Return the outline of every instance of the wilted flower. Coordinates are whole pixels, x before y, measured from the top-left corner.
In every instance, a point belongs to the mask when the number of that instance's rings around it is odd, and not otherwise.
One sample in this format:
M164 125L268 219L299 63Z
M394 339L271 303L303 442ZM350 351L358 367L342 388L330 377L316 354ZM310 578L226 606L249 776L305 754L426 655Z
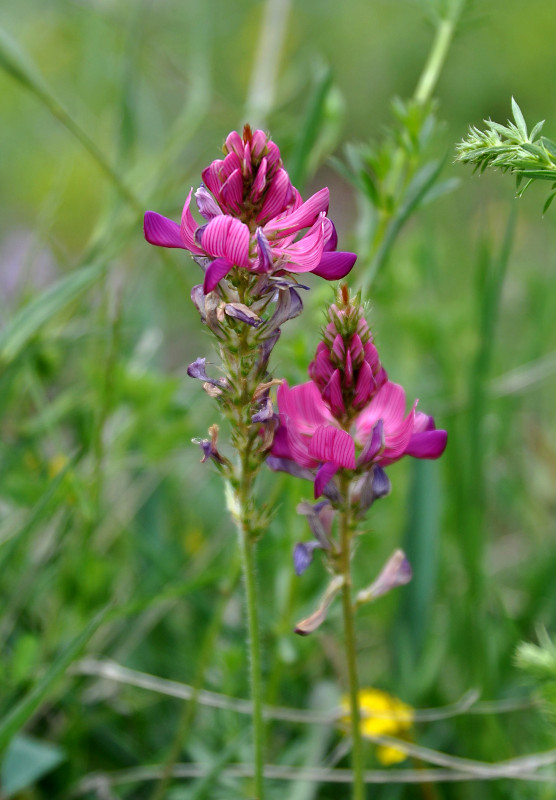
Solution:
M345 276L355 263L356 254L336 251L337 237L333 224L328 218L329 190L324 188L304 202L283 168L278 147L260 129L253 132L246 124L242 137L236 132L229 133L224 146L225 158L214 162L202 172L204 184L195 193L197 209L205 221L200 225L194 218L190 208L194 189L189 192L182 212L181 225L155 212L149 211L145 213L144 228L146 240L155 245L189 250L205 266L204 293L211 292L222 279L237 267L253 273L271 274L312 272L331 281Z

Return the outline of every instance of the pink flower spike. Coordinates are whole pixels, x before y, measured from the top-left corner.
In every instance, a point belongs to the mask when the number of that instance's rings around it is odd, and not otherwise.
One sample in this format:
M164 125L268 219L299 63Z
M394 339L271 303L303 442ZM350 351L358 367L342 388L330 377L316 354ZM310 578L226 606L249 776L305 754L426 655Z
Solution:
M209 265L205 273L203 288L204 293L207 294L214 290L219 281L227 275L234 266L232 262L225 258L217 258Z
M327 245L325 242L324 247L324 251L318 266L312 270L312 273L327 280L339 280L345 277L351 270L357 259L357 254L348 252L327 252Z
M419 433L413 433L405 450L405 454L416 458L427 459L435 459L440 457L443 453L447 444L447 432L444 430L432 430Z
M328 210L329 202L329 189L325 187L312 196L295 211L291 214L282 217L278 219L272 219L265 227L265 233L275 232L281 235L295 233L302 229L313 225L319 214Z
M144 216L144 234L145 238L150 244L165 247L186 249L180 233L180 226L175 222L153 211L147 211Z
M331 462L340 467L348 469L355 469L355 445L351 436L345 431L330 425L317 427L309 445L309 455L317 460L325 462Z
M314 498L316 499L323 494L323 492L329 482L337 472L340 466L332 462L324 463L318 468L315 479L314 486Z

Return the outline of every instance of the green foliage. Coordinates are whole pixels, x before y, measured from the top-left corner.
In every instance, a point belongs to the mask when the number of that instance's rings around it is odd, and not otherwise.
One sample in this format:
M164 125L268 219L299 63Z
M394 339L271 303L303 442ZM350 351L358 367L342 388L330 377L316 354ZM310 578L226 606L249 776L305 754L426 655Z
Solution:
M529 133L523 114L516 101L512 97L512 109L514 122L508 121L507 126L485 119L486 130L472 126L467 138L457 145L457 158L460 162L473 164L475 169L483 172L488 168L499 169L503 172L510 172L516 175L516 193L519 198L535 180L552 181L552 190L556 190L556 144L540 134L545 121L538 122ZM556 195L556 191L551 191L544 205L543 214L547 211Z

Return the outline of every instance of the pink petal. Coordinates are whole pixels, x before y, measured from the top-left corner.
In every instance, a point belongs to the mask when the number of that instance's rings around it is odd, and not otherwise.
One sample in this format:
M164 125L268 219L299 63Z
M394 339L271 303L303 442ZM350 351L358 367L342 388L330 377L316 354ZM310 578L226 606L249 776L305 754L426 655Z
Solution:
M339 467L336 463L329 462L328 463L324 463L318 468L315 479L314 486L314 496L316 500L323 492L326 486L338 471Z
M233 172L238 169L241 171L241 161L237 154L232 152L226 156L224 160L220 162L219 175L221 182L224 183Z
M356 385L356 389L353 401L353 407L356 409L362 408L367 405L371 399L376 387L375 381L373 375L372 370L367 361L363 361L359 370ZM372 415L372 420L370 420L368 426L369 430L376 421L373 410ZM358 426L361 422L363 426L365 418L360 415L358 419Z
M198 226L191 213L190 209L191 197L193 190L191 189L186 199L182 213L180 229L181 237L186 249L195 254L204 255L204 250L197 245L195 238L195 233Z
M421 412L416 412L415 416L415 420L413 432L414 434L421 433L427 431L431 431L435 430L435 425L434 418Z
M332 375L329 382L324 388L322 392L322 397L324 401L328 406L334 416L341 417L345 412L345 408L342 393L342 387L340 371L337 368Z
M252 158L256 159L261 155L266 145L267 139L266 135L263 130L258 129L253 132L251 142L251 150Z
M279 169L267 189L265 200L256 221L263 225L265 220L271 219L283 211L286 197L288 193L290 182L288 173L283 169Z
M221 191L221 195L224 202L235 211L239 209L243 201L243 177L240 169L235 169L222 186Z
M435 459L441 456L446 447L447 441L447 432L443 430L432 430L419 433L413 434L410 439L404 454L412 456L416 458L431 459Z
M280 164L281 160L280 151L278 147L274 142L269 140L266 145L267 149L266 158L267 158L268 166L269 171L272 171L272 168Z
M310 441L309 450L309 455L320 461L328 462L332 462L338 466L350 469L355 469L355 444L350 434L344 431L330 425L325 425L317 428L313 436Z
M324 240L325 243L324 246L325 251L335 251L337 246L338 240L336 229L332 221L327 217L325 221Z
M281 234L294 233L304 228L312 226L320 213L327 211L329 204L329 189L325 187L312 196L295 211L289 215L276 219L271 220L265 227L265 233L275 232Z
M221 167L224 161L220 160L215 160L207 167L202 172L202 179L205 185L215 197L219 197L222 182L219 176Z
M318 266L312 270L313 274L320 276L327 280L338 280L346 276L351 270L357 259L357 255L349 252L326 252L327 246L325 241L324 247L324 251Z
M330 413L324 404L317 386L312 381L290 388L287 383L282 383L277 392L277 401L280 414L287 418L289 427L293 426L303 433L311 435L318 426L330 422L332 418Z
M180 230L180 226L175 222L153 211L146 211L144 218L144 235L146 240L151 244L165 247L186 249L181 237Z
M283 255L287 260L287 269L292 272L300 273L313 271L319 264L322 258L324 242L323 241L323 228L320 220L313 227L314 228L307 232L303 238L285 248L275 246L274 251L276 255Z
M211 220L207 225L202 236L202 245L207 254L216 257L223 257L228 259L234 264L241 267L249 267L249 243L250 237L248 227L238 219L226 215L222 215Z
M256 177L253 183L250 195L252 201L256 202L259 200L266 185L267 163L267 159L263 158L260 163Z
M241 159L243 159L244 151L244 146L243 141L241 137L238 132L232 131L228 136L225 143L226 147L229 152L235 152L237 156Z
M203 288L204 293L207 294L213 290L221 279L227 275L234 266L232 262L225 258L217 258L209 265L205 273Z
M210 221L215 216L221 215L222 211L216 202L211 193L207 190L205 186L201 185L195 193L196 202L199 213L203 216L206 221Z

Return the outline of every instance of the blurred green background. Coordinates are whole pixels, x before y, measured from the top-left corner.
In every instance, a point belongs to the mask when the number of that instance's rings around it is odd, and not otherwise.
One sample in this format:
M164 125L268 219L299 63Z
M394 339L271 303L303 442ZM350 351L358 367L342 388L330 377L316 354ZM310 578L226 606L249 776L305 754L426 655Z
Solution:
M153 249L143 241L141 218L147 207L178 219L185 196L231 131L249 120L269 130L304 196L328 184L341 247L361 253L349 285L360 287L374 262L370 236L381 213L345 175L346 143L385 142L385 186L392 175L389 153L411 170L436 158L444 193L412 210L367 292L375 337L389 375L449 432L449 446L441 462L402 462L389 469L394 491L369 514L355 564L357 585L369 584L393 549L404 546L416 571L413 583L360 612L358 626L361 684L385 689L417 708L452 703L473 687L488 701L532 696L513 660L515 647L541 624L552 630L556 608L556 480L555 211L540 216L546 193L536 186L517 201L510 176L476 175L453 163L455 143L487 115L505 123L514 94L530 124L546 117L545 134L556 136L554 93L556 14L549 0L466 3L434 92L437 122L423 152L397 151L392 97L411 98L447 4L404 0L274 2L278 22L270 26L277 52L276 75L272 77L272 48L265 44L257 62L266 5L261 2L23 0L0 8L0 288L0 473L0 748L11 744L2 766L3 797L66 798L80 786L87 798L249 798L249 781L223 776L226 764L250 760L249 719L108 680L64 672L68 663L84 654L236 697L248 697L243 613L233 528L225 512L221 482L190 441L218 419L216 409L185 369L197 355L215 360L214 349L188 297L201 272L185 252ZM301 579L293 575L291 550L310 533L294 508L312 487L282 475L267 474L260 484L260 502L275 505L274 521L258 547L267 702L299 708L331 708L345 687L337 608L318 634L302 639L291 634L296 621L314 609L327 576L319 559ZM415 725L414 741L458 756L495 762L550 747L554 732L536 707L470 715ZM303 316L287 324L274 354L274 375L303 381L332 289L314 279ZM269 762L297 766L320 765L343 738L338 731L275 721L269 732ZM373 787L372 798L553 798L556 792L548 785L505 782ZM269 781L269 797L303 800L349 796L346 786ZM202 762L212 769L207 779L151 780L132 770L171 763ZM89 789L78 782L98 770L112 777ZM369 743L369 767L381 767ZM130 769L127 783L111 779Z

